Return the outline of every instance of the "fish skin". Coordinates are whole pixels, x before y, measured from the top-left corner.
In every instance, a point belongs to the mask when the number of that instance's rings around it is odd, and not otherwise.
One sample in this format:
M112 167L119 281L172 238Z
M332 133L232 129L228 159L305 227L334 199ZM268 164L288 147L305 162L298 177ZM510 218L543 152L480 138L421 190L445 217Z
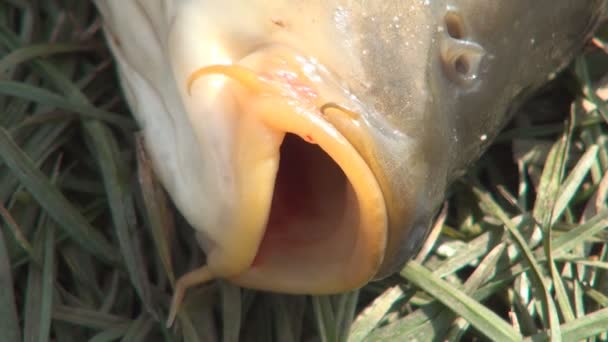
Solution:
M386 47L372 48L379 43L377 37L388 36L383 27L390 27L391 17L377 15L375 24L367 26L368 37L363 49L377 54L363 58L368 82L373 85L365 95L359 95L364 103L376 103L377 112L394 114L391 122L398 131L412 138L418 145L410 150L418 152L411 160L417 160L424 165L418 174L412 174L404 164L384 176L388 181L385 187L393 189L407 189L401 183L405 178L422 191L409 203L416 203L416 207L394 208L392 212L408 212L410 229L394 230L388 240L388 252L395 251L393 256L387 255L379 277L398 271L407 260L416 253L426 235L426 228L443 198L446 187L482 154L511 116L526 99L571 61L606 13L606 1L548 0L530 2L525 0L502 1L465 0L461 1L432 1L425 20L444 30L416 31L416 35L434 43L427 46L426 57L411 55L403 44L387 60ZM476 75L474 80L462 82L459 75L446 72L447 60L451 50L460 51L473 55L480 53L482 58L470 73ZM451 38L444 24L446 12L458 13L464 25L463 37ZM397 61L402 60L423 60L420 73L410 78L405 77L411 68ZM380 12L399 13L398 3L379 4ZM415 42L405 31L393 36L393 40ZM420 90L414 79L425 79L426 88ZM393 193L394 198L407 198L408 194ZM409 221L396 218L399 223Z
M417 250L425 238L429 224L451 181L479 157L511 115L526 98L569 62L606 12L606 2L601 0L521 0L499 1L473 0L450 1L430 0L396 1L379 0L359 1L334 0L320 1L253 0L249 1L169 0L97 0L97 4L104 17L108 40L116 57L126 97L148 140L175 141L173 146L157 145L149 149L161 179L179 208L195 229L225 226L236 191L234 183L224 172L230 169L229 143L231 128L220 115L210 115L205 127L194 127L181 100L186 77L199 64L221 63L222 59L198 51L210 38L222 38L230 48L232 58L242 57L260 45L272 42L295 47L312 55L335 76L342 94L354 95L354 100L344 105L362 115L360 122L374 147L366 158L384 194L389 218L386 253L374 278L381 278L398 270ZM190 34L191 40L179 42L180 22L197 17L199 36ZM205 56L205 61L189 59L185 46L192 48L192 56ZM452 30L446 26L446 14L450 14ZM201 238L204 249L213 243ZM184 61L179 65L171 64L170 59Z

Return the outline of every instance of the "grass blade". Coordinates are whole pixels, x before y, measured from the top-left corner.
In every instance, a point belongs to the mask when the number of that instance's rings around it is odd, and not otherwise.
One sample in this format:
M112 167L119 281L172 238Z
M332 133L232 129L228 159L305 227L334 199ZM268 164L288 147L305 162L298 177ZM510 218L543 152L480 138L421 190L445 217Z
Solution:
M71 324L75 326L80 326L95 330L107 330L119 328L127 328L131 321L126 317L109 314L90 309L79 308L62 305L54 305L52 315L53 319Z
M7 342L17 342L21 341L20 325L17 313L15 298L15 294L13 290L13 281L11 271L12 271L7 250L5 245L3 232L0 229L0 318L0 330L2 333L2 338Z
M142 197L145 209L147 222L151 232L159 257L169 281L173 285L175 281L175 275L172 264L170 243L174 229L174 219L168 204L168 200L163 188L156 178L152 165L145 151L143 143L143 137L139 136L136 140L136 150L138 165L137 172L139 184L142 192Z
M606 308L589 314L586 316L572 321L562 325L561 328L563 339L566 341L580 341L606 332L608 325L608 308ZM529 340L536 341L546 341L547 335L543 333L534 336Z
M490 195L478 189L474 189L474 191L482 203L487 209L491 213L501 221L507 229L513 238L517 246L525 258L532 271L530 275L542 296L541 300L546 315L549 319L549 327L552 331L551 337L560 341L561 335L559 332L559 321L555 307L555 303L553 301L548 288L543 278L543 273L540 266L535 258L533 253L530 249L525 239L520 232L520 228L524 225L515 226L513 222L494 200Z
M241 288L223 281L221 281L220 284L222 303L223 323L224 321L223 330L223 342L238 342L240 339L241 315L242 310L241 301Z
M56 54L71 53L87 51L93 49L94 47L90 45L62 43L64 44L56 43L40 43L24 47L13 51L0 60L0 72L5 72L10 69L33 58L41 57L45 57Z
M446 282L415 262L409 262L401 272L402 276L431 295L456 313L469 321L473 326L486 335L490 339L498 341L518 341L522 339L521 335L503 320L494 313L450 284Z
M51 319L54 284L54 269L55 265L54 250L54 231L53 224L42 218L40 227L37 232L37 237L35 242L34 251L37 256L37 260L43 260L42 270L36 263L31 263L29 268L28 283L26 295L24 330L24 341L29 342L39 342L50 341L51 335Z
M93 149L97 154L97 161L102 173L107 196L121 251L131 281L148 312L158 316L154 311L152 303L150 286L138 236L135 230L135 209L130 187L127 180L127 172L122 166L126 164L119 159L120 154L114 138L108 128L96 122L88 122L88 131L93 142Z
M332 342L337 341L338 337L337 330L337 325L331 302L330 296L313 296L312 298L313 308L321 341L326 342Z
M349 342L362 342L378 325L394 304L403 296L403 292L400 287L396 286L387 290L373 301L357 318L353 323L351 327Z
M556 199L552 215L551 225L555 224L561 217L564 211L570 203L575 194L576 190L580 187L584 179L589 172L598 155L599 147L597 146L591 146L586 152L560 187L558 198Z
M117 263L116 251L89 223L67 200L48 179L20 149L4 129L0 129L0 157L23 184L46 210L48 214L60 224L61 228L85 249L89 250L103 260L110 263Z
M127 117L106 111L90 105L76 102L47 90L23 83L12 81L0 80L0 94L6 96L12 96L32 101L36 103L65 110L71 112L77 113L83 117L91 119L95 119L116 125L125 129L131 129L135 127L133 121Z

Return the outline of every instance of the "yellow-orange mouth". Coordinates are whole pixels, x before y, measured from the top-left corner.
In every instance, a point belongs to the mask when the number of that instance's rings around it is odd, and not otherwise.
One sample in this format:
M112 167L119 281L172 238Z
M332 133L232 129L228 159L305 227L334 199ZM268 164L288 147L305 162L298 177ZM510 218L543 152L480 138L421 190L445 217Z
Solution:
M214 232L212 248L206 249L208 266L183 277L188 280L177 285L176 292L212 277L222 277L242 286L286 293L316 294L341 292L362 286L372 279L383 260L387 229L387 212L380 186L360 150L369 144L356 114L327 100L325 93L290 63L279 63L279 67L247 67L240 65L218 65L205 67L194 72L188 80L188 94L202 77L223 75L227 79L225 87L237 109L234 144L234 172L238 194L229 226Z
M352 186L341 169L318 145L311 144L292 134L287 133L281 145L279 169L276 177L271 207L265 232L252 266L252 269L273 261L268 258L279 255L300 254L303 250L306 254L308 249L314 249L321 241L331 239L337 228L345 221L353 225L357 225L357 203L353 199Z

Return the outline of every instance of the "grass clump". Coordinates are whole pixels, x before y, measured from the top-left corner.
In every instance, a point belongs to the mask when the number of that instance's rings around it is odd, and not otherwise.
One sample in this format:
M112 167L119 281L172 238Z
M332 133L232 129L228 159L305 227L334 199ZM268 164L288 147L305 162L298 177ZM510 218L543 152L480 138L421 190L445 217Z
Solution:
M100 32L100 21L90 0L32 1L0 0L0 218L0 332L3 341L181 341L308 341L499 340L608 340L608 111L606 104L608 59L601 32L566 72L521 111L492 148L453 188L422 252L397 275L344 295L313 297L280 295L241 289L220 280L188 292L178 329L165 329L164 322L175 277L201 264L204 257L192 237L193 231L177 215L154 176L136 136L136 126L122 100L109 55Z

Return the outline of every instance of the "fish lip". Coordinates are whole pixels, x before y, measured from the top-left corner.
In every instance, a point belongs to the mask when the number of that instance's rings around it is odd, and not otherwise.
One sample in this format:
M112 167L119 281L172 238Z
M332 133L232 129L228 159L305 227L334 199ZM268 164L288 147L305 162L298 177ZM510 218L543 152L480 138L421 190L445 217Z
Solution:
M281 138L274 140L275 147L262 157L277 165L274 170L267 170L265 181L269 182L269 174L273 172L273 184L264 188L262 196L268 201L263 205L264 221L258 216L258 224L242 229L237 224L229 234L225 234L222 241L214 241L215 248L208 252L208 265L216 275L229 279L235 283L246 287L290 293L306 293L311 294L334 293L357 288L372 280L383 261L388 222L383 193L373 172L365 159L347 138L340 126L320 109L325 101L318 97L302 98L300 90L309 88L274 89L255 94L245 86L235 93L242 103L243 113L256 125L264 126L269 133ZM331 234L331 238L326 241L322 238L308 241L324 247L310 248L317 254L324 254L329 260L323 260L317 256L281 251L292 264L300 263L302 267L308 269L308 274L297 272L298 267L281 265L281 255L271 251L272 261L256 259L265 247L264 242L272 209L271 205L279 170L278 165L281 158L280 147L285 140L285 134L292 134L309 143L318 145L344 174L345 181L352 189L352 195L357 206L356 218L359 224L350 230L342 223ZM258 66L247 59L232 67L247 68L262 76L264 82L268 82L268 75ZM246 149L255 144L250 141L242 144ZM250 182L241 182L241 187L248 187ZM300 260L311 258L311 265ZM332 248L327 241L338 244ZM285 71L292 72L293 65ZM249 204L242 203L243 209ZM288 52L288 56L294 56L292 52ZM330 92L330 96L339 92Z
M269 227L267 220L263 234L257 248L256 257L246 271L230 279L235 283L246 287L290 293L303 293L312 294L335 293L359 287L372 280L384 259L383 249L386 245L386 234L387 216L381 189L369 165L342 133L321 115L302 109L299 113L301 120L313 123L313 129L304 130L300 120L290 121L294 125L284 126L284 122L276 123L265 121L273 128L298 137L302 141L308 144L316 144L336 165L344 174L345 180L350 186L351 193L358 206L358 220L362 221L358 239L352 240L353 248L358 251L351 256L356 262L347 261L341 266L343 273L336 268L328 273L302 276L295 274L286 275L280 271L265 268L265 264L272 264L272 260L259 260L260 254L267 247L265 243ZM327 234L321 236L305 238L306 243L322 243ZM275 186L273 191L278 188L279 169L275 178ZM272 214L272 208L266 213L269 221ZM282 145L289 138L283 137Z

